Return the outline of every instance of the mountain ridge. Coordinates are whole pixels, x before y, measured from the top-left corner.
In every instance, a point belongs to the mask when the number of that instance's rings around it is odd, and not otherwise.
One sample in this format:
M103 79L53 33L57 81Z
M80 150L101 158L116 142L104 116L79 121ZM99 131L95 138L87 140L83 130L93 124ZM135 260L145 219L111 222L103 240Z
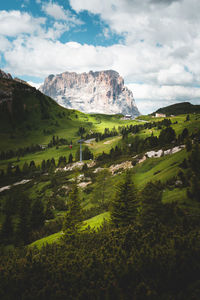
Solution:
M71 108L79 110L86 113L93 113L116 114L121 113L125 115L129 114L135 117L140 114L135 103L132 92L124 84L124 79L119 74L119 73L113 70L107 70L103 71L91 71L88 73L64 72L56 75L50 74L45 80L43 85L38 89L42 92L52 98L61 105L67 108Z
M162 113L167 115L168 116L173 114L174 115L184 114L191 113L200 112L200 105L194 105L189 102L180 102L182 103L177 103L164 107L160 108L152 114L158 113Z

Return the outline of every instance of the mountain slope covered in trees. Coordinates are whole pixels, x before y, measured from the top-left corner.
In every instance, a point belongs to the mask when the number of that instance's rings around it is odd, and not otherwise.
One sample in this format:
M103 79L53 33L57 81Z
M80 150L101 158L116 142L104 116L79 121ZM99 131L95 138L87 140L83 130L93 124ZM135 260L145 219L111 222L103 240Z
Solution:
M188 102L181 102L183 103L178 103L161 108L160 108L153 114L158 113L166 114L167 116L174 115L186 114L195 113L200 113L200 105L194 105Z
M89 115L61 108L50 99L32 88L5 80L4 85L4 93L7 85L13 84L13 98L17 105L3 105L5 114L0 121L6 130L0 133L4 138L0 151L0 277L0 299L164 299L199 299L200 246L199 242L200 228L199 216L200 212L200 114L186 114L173 117L156 119L148 115L146 122L139 120L122 121L121 116ZM80 147L76 140L81 138L86 141L83 145L83 162L79 162L80 156ZM21 129L25 136L21 145L20 141ZM42 113L42 106L46 106L48 115ZM15 99L15 88L20 96ZM19 120L19 111L23 118Z

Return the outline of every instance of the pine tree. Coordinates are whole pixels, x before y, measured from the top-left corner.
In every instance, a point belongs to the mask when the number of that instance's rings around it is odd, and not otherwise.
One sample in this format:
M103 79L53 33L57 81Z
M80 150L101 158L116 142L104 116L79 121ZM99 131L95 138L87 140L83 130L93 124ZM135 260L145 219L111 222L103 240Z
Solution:
M56 165L55 160L53 157L51 160L51 167L52 165L55 169Z
M46 162L46 169L48 172L51 165L51 162L49 158Z
M45 211L44 216L45 214L45 219L49 220L54 218L54 215L52 207L52 204L49 200L46 205Z
M16 241L17 244L21 242L23 242L27 243L29 239L30 227L30 201L24 194L20 195L21 199L20 200L19 209L18 222L16 231L15 235Z
M9 176L12 175L12 166L10 162L9 162L7 166L7 170L6 174Z
M13 228L11 216L10 214L6 214L5 219L2 225L1 232L1 239L3 242L3 243L7 244L11 243L13 235Z
M68 160L68 163L72 163L73 161L73 155L70 153Z
M125 181L121 183L117 189L117 190L114 201L113 201L111 209L111 220L113 224L115 227L126 226L135 221L138 213L137 207L138 208L137 192L135 187L132 181L130 172L128 170L125 176Z
M43 204L40 199L36 199L33 204L32 207L31 212L31 216L30 221L31 229L35 230L40 228L44 225L45 217L44 212L44 208Z
M94 190L94 194L93 201L94 203L98 202L100 205L104 205L107 198L109 197L108 190L110 186L110 183L109 178L111 175L111 173L106 169L98 173L96 180L96 184Z
M189 182L189 187L187 189L187 193L189 197L190 198L199 202L200 202L200 180L198 176L197 176L193 173L191 178Z
M83 159L84 160L94 159L93 158L93 154L92 153L87 146L86 146L83 151L82 153Z
M199 175L200 173L200 148L198 144L199 143L195 143L193 146L191 153L189 157L189 164L193 172L197 175Z
M160 146L161 145L163 145L172 143L176 138L176 134L173 128L172 127L168 127L164 129L160 132L159 139Z
M142 205L140 215L140 220L144 227L149 227L155 223L161 220L163 212L162 196L162 192L159 188L156 183L149 182L145 187L142 192L141 195Z
M189 113L186 117L186 120L184 121L189 121L190 120L190 116Z
M17 165L15 171L15 175L18 176L22 173L21 172L19 165Z
M187 153L188 152L192 150L192 140L188 137L187 136L185 143Z
M185 138L186 140L187 136L188 138L189 132L187 128L184 128L181 134L181 139L183 142Z
M41 167L43 174L46 170L46 162L47 161L43 160L41 166Z
M69 195L69 200L67 204L68 205L68 209L66 213L64 222L63 227L63 231L64 229L65 236L71 236L77 233L81 226L82 216L82 208L81 208L77 185L75 184L72 189L72 190Z
M29 166L29 170L33 172L36 171L36 166L34 161L31 161Z
M23 169L22 170L24 174L27 174L29 171L29 167L27 162L25 162L23 166Z

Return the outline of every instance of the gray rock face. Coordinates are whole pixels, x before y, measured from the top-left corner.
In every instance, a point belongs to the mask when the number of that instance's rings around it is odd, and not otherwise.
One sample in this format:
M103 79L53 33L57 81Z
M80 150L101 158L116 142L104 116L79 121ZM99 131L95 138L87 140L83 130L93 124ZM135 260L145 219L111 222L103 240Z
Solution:
M105 71L93 72L78 74L74 72L66 72L56 75L50 75L45 79L44 84L40 87L40 91L52 98L61 105L67 108L72 108L83 112L90 113L119 114L118 113L133 115L131 116L133 117L140 115L135 103L132 92L128 88L124 86L124 79L115 71L109 70Z
M0 78L8 79L12 79L12 76L8 73L6 73L0 69Z

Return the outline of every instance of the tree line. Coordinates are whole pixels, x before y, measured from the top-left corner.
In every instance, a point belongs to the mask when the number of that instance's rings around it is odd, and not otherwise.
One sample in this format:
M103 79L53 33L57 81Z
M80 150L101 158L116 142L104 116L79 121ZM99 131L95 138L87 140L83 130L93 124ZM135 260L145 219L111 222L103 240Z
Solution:
M175 203L163 204L161 200L162 194L159 183L149 182L141 192L136 189L130 172L127 172L117 189L111 207L111 222L103 224L101 228L97 231L90 230L80 231L82 220L82 210L78 190L75 184L69 196L68 207L63 225L64 234L59 243L44 246L40 249L27 247L6 252L1 247L0 264L0 299L16 299L16 295L21 299L108 299L194 299L198 299L200 288L198 275L200 271L200 240L199 231L200 225L198 216L190 216L187 211L178 207Z

